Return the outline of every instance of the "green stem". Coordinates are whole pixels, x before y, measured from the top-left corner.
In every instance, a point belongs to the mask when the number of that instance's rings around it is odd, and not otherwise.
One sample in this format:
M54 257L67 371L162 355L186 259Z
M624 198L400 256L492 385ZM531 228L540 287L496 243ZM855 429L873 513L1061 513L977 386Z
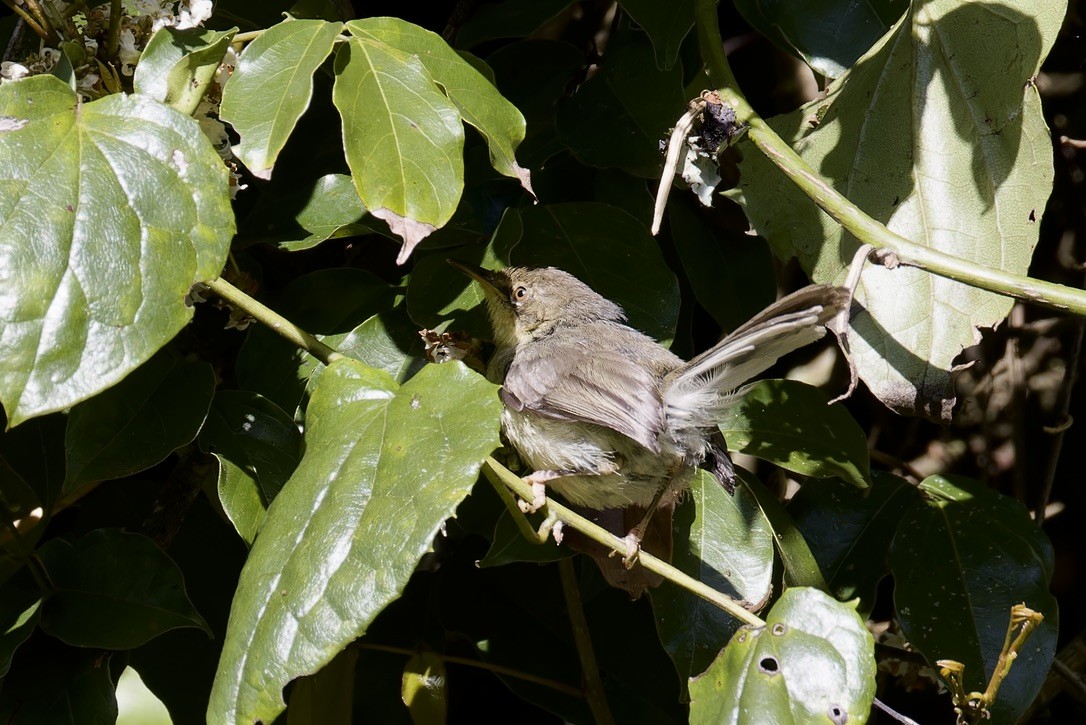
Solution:
M211 291L263 324L295 345L309 353L326 365L345 357L326 344L261 303L243 292L221 278L217 278L204 283Z
M252 41L261 36L266 30L255 30L236 34L231 40L231 45L243 45Z
M639 564L649 571L653 572L713 604L745 623L755 626L764 626L765 622L745 608L735 600L715 590L647 552L642 551L638 558ZM626 542L594 523L549 498L543 510L545 516L552 516L613 551L618 555L626 555ZM489 477L494 477L523 499L529 500L534 496L530 486L491 457L487 457L483 472Z
M610 711L600 676L589 631L580 596L572 560L568 558L558 561L563 592L577 650L581 665L586 698L597 725L610 725L614 723L614 719Z
M719 29L715 0L696 0L695 8L696 26L701 53L708 66L710 79L724 103L735 110L737 122L748 124L748 138L791 180L821 208L862 243L868 243L892 257L891 261L924 269L935 274L999 294L1086 317L1086 291L986 267L913 242L887 228L869 216L838 192L809 166L751 107L740 91L725 54Z

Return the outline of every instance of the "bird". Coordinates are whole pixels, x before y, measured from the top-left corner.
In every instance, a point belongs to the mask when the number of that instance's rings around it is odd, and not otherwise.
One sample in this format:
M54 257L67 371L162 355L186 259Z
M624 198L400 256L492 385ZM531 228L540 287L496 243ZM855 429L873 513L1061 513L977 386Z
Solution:
M481 286L496 348L487 367L487 379L500 385L502 434L533 472L524 478L532 486L532 501L521 501L521 510L533 513L546 503L547 488L557 492L571 503L591 509L642 508L648 512L626 536L626 567L634 565L649 520L657 507L673 507L700 467L710 470L730 493L737 480L717 423L742 393L744 385L783 355L824 336L827 323L850 304L849 290L829 285L810 285L776 302L702 353L687 362L653 339L628 325L623 309L568 272L552 267L509 267L493 270L450 259L449 263Z

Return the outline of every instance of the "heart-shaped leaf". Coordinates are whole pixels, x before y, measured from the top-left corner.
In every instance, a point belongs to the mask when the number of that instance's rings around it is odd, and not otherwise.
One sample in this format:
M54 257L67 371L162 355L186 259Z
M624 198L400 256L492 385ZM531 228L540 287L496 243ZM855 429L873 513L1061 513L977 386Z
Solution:
M222 268L234 229L226 169L194 119L144 96L116 94L82 105L69 87L51 76L40 75L0 86L0 116L5 117L0 146L0 340L0 395L11 426L43 413L65 409L110 387L146 361L192 317L183 299L193 284L216 276Z

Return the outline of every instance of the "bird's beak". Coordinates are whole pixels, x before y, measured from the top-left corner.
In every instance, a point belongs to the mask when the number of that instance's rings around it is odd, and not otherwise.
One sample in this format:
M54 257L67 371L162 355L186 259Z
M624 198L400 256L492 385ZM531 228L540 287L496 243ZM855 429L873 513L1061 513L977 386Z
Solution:
M496 272L474 265L462 262L452 259L447 259L446 262L456 269L478 282L483 286L484 291L493 292L499 292L499 277Z

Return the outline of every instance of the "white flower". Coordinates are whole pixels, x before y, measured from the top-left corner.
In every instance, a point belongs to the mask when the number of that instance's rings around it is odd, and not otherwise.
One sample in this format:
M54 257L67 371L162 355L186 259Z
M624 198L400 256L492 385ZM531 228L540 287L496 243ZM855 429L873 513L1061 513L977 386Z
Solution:
M184 29L198 27L211 16L213 8L212 0L182 0L177 13L178 21L176 25L177 29Z
M17 80L26 77L31 74L29 68L21 64L11 61L3 61L0 65L0 78L7 80Z
M142 51L136 49L136 40L133 31L129 28L124 28L119 35L119 40L118 57L122 65L122 73L127 76L131 76Z

